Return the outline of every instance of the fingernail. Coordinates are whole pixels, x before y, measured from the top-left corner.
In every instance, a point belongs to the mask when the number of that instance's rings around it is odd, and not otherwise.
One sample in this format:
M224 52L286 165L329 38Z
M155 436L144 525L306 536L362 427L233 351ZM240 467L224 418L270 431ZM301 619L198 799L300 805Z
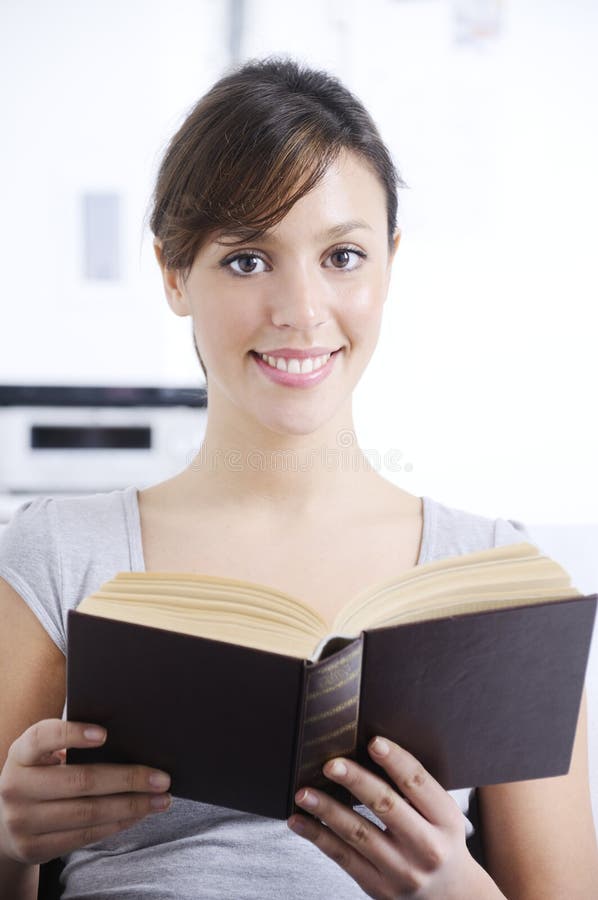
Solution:
M149 782L151 786L156 788L165 789L169 787L170 781L170 776L164 773L154 773L149 776Z
M335 776L342 776L347 774L347 768L345 764L339 760L335 760L329 767L328 772Z
M170 806L171 800L171 795L162 795L150 798L150 806L155 809L165 809Z
M93 726L85 729L84 732L84 737L88 740L96 742L102 741L106 738L106 733L105 729Z
M298 819L296 820L288 821L287 823L291 830L300 834L304 833L306 829L305 824L302 820Z
M390 748L388 742L383 739L377 736L371 745L371 750L376 754L380 756L386 756L389 752Z
M296 796L297 803L308 808L315 808L318 804L318 798L312 793L304 789L303 791L298 793Z

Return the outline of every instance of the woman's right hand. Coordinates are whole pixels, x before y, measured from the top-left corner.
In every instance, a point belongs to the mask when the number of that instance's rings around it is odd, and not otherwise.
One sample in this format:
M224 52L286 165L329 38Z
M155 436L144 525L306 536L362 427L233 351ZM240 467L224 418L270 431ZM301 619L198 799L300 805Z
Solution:
M67 748L97 747L105 741L106 733L104 728L100 739L87 739L84 730L98 726L58 719L45 719L31 726L12 743L0 776L0 854L24 864L42 863L129 827L149 814L167 809L172 798L165 792L170 784L170 777L164 773L142 765L98 764L65 764ZM164 777L162 783L155 785L148 780L155 775ZM154 808L155 802L162 803L161 807Z

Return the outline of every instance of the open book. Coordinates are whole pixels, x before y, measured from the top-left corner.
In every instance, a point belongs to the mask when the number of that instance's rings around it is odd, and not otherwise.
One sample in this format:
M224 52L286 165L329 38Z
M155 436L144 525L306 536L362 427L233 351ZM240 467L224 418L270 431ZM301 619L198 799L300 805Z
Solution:
M423 564L350 598L330 630L310 604L269 587L236 579L176 572L120 572L68 614L67 718L106 725L109 737L102 748L68 751L67 761L137 762L162 768L171 774L173 795L284 819L294 811L293 792L303 785L318 787L347 802L359 801L323 776L321 766L334 755L349 756L387 780L365 749L373 734L383 734L406 748L448 789L562 774L568 771L598 595L581 596L565 570L531 543L523 542Z

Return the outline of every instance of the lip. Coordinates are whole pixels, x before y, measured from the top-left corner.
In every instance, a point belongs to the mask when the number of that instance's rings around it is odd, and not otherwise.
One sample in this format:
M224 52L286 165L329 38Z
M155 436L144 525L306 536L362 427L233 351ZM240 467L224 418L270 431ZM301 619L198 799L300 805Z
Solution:
M251 351L251 355L260 369L266 377L277 384L289 387L308 388L317 385L330 375L336 362L336 356L343 350L339 347L338 351L327 351L332 353L325 365L318 369L309 373L304 374L298 373L290 373L272 367L261 358L256 351Z
M288 359L293 358L302 359L310 357L314 358L336 352L340 348L314 347L306 349L280 348L273 350L256 350L252 352L271 356L275 358L282 357Z

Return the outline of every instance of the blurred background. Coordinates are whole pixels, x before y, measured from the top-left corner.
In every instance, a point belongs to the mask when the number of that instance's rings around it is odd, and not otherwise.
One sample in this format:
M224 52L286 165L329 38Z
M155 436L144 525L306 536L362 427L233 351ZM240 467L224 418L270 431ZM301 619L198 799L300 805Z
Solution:
M190 320L176 318L167 307L145 220L154 177L167 142L194 103L228 67L249 57L283 52L338 74L370 109L409 188L400 192L401 247L397 256L380 345L355 398L355 417L363 447L385 475L416 494L425 493L487 515L502 514L535 523L595 523L598 518L596 370L598 127L595 93L598 76L598 7L589 0L368 0L367 16L358 0L303 0L300 13L272 0L174 0L166 7L156 0L55 0L2 0L0 7L0 102L2 113L3 213L0 220L3 272L0 330L0 385L196 387L204 382L191 345ZM186 463L179 453L162 453L161 465L178 468ZM192 446L200 444L202 413L193 411ZM135 399L117 421L121 427L138 407ZM189 437L181 426L181 448Z
M234 63L282 52L337 74L368 106L409 188L400 192L401 245L396 259L380 344L355 397L355 419L361 443L383 475L409 491L481 514L523 521L540 544L568 566L582 591L598 590L598 430L596 404L598 141L598 7L593 0L330 0L302 0L299 8L270 0L87 0L0 0L0 93L3 185L0 224L3 283L0 318L0 522L30 494L91 491L156 482L182 468L201 444L208 398L191 342L190 320L175 317L167 307L145 220L155 175L167 142L196 101Z

